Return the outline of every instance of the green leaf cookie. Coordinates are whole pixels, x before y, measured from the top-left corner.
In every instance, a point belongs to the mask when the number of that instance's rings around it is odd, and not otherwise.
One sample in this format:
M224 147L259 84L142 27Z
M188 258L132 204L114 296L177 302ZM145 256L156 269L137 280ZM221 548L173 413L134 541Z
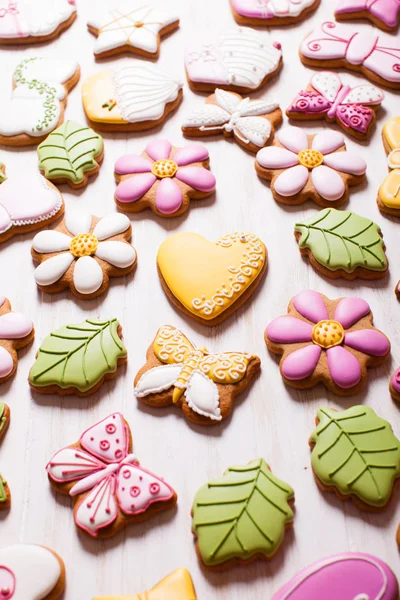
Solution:
M0 436L1 438L1 433L3 430L6 424L7 418L6 420L5 413L5 405L2 403L0 403Z
M192 527L197 539L198 551L204 563L210 567L235 559L246 561L259 554L269 559L275 554L284 537L285 525L293 521L293 513L288 502L295 499L293 489L273 475L264 459L257 459L244 466L229 467L222 477L201 487L194 498Z
M338 412L332 409L322 408L317 412L318 425L310 437L310 444L314 446L311 457L313 470L323 486L334 486L342 496L355 496L364 504L379 507L386 505L391 496L395 479L400 476L400 442L395 436L389 423L376 415L371 408L363 406L355 406L342 412Z

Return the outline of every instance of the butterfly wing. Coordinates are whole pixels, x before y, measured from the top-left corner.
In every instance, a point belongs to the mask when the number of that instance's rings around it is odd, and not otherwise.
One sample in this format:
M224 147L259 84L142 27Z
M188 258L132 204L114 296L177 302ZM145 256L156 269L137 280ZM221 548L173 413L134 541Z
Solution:
M68 483L74 481L80 480L105 468L105 464L90 454L77 448L72 447L68 447L57 452L48 464L46 468L48 474L51 479L58 483Z
M225 352L227 353L212 354L206 355L199 365L200 370L216 383L227 384L237 383L245 377L250 362L254 357L248 353L232 352Z
M234 128L234 135L242 141L246 143L250 143L260 148L264 146L270 137L272 129L271 123L265 118L257 116L250 116L248 117L240 117L237 121Z
M219 394L217 385L209 377L199 370L192 371L192 373L187 383L187 388L185 392L185 399L189 407L198 414L209 418L212 420L220 421L222 418L219 403Z
M186 361L190 353L194 350L194 346L182 332L166 324L159 329L154 340L153 349L156 356L160 362L167 364L173 364L182 363Z
M164 391L174 386L182 370L182 364L178 365L172 365L168 364L153 368L143 374L136 385L134 392L137 398L141 398Z
M130 439L128 428L121 413L113 413L98 423L86 430L82 435L80 439L81 445L91 454L99 458L107 463L119 462L127 456Z
M131 515L136 515L146 512L152 504L160 502L167 502L175 496L174 490L162 479L139 466L139 464L124 464L121 468L118 476L117 493L117 497L120 509L124 514Z
M222 128L221 126L228 122L230 118L230 114L225 110L217 105L213 104L204 104L201 108L195 109L187 118L183 125L184 128Z
M215 95L218 106L225 110L229 114L233 114L238 108L242 101L242 98L235 94L218 88L215 91Z
M84 495L82 499L76 504L74 511L74 517L76 525L85 531L91 536L96 537L100 530L108 526L114 522L118 514L118 507L115 492L116 492L117 476L114 474L110 474L102 479L98 484L93 487L91 491Z
M255 101L250 101L245 105L243 110L241 110L241 117L259 116L260 115L268 114L279 108L279 104L277 103L261 100L257 100Z
M348 104L376 105L380 104L384 99L384 93L378 88L370 84L364 84L351 89L348 95L342 100L341 104L347 105Z
M320 73L317 73L312 77L311 82L312 87L331 103L335 100L342 86L341 78L335 73L328 71L324 71Z

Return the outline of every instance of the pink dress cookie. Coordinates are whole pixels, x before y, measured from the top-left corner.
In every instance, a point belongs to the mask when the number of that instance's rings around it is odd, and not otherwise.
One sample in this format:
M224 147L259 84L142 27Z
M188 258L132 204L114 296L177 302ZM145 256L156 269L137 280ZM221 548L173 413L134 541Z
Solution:
M400 0L340 0L335 12L335 18L338 20L344 20L360 18L366 18L382 29L389 31L393 30L398 26L400 15Z
M231 0L231 5L234 18L239 24L246 25L254 25L277 26L294 24L304 19L305 17L319 6L321 0Z

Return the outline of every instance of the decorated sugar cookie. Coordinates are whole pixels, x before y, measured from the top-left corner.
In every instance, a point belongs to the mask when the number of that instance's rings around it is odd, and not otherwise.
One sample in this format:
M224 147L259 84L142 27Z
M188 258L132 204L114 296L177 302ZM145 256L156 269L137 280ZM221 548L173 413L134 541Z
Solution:
M82 87L82 96L85 113L89 124L97 130L106 131L143 131L158 126L175 110L182 100L182 83L152 64L138 61L133 61L124 66L114 70L109 70L97 73L86 79Z
M206 348L194 346L180 330L165 324L158 331L146 354L146 364L140 369L135 378L135 396L150 406L162 407L175 404L181 408L186 418L200 425L208 425L219 422L232 412L234 397L246 389L260 368L260 360L257 356L242 352L209 353Z
M301 254L307 257L314 268L325 276L332 278L342 277L349 280L357 278L368 279L382 278L388 273L388 261L385 251L385 247L379 225L368 219L349 211L341 211L331 208L327 208L308 219L295 223L295 236L298 242Z
M63 122L64 112L68 94L78 81L80 76L80 67L74 60L64 59L30 58L22 61L16 68L13 78L13 90L9 100L3 100L0 116L0 143L5 145L20 146L38 144L52 131Z
M389 389L392 396L396 401L400 402L400 367L398 367L391 378L389 386Z
M139 461L132 452L133 447L131 431L127 422L121 413L114 413L85 431L77 442L61 450L55 454L46 467L50 483L58 491L74 498L74 516L75 524L86 533L99 539L111 537L129 524L146 520L158 512L170 508L176 504L177 496L173 489L162 479L141 467Z
M89 19L87 25L90 32L97 36L94 52L96 58L106 58L120 54L126 51L148 58L158 58L160 51L160 38L177 29L179 25L179 17L170 13L166 8L165 15L146 2L125 2L119 5L111 7L105 10L96 10Z
M272 600L330 600L368 600L397 600L399 592L398 583L396 577L388 565L378 558L372 555L353 552L345 552L317 561L303 569L290 580L277 592L273 595Z
M269 37L264 33L248 28L241 27L222 32L215 42L205 41L191 44L187 47L185 55L185 65L189 85L194 91L213 92L217 88L243 93L248 93L259 89L282 68L282 58L281 45L277 42L271 42Z
M384 99L384 93L378 88L370 84L363 84L352 88L348 85L343 83L339 75L330 71L324 71L313 75L309 84L305 90L301 90L285 113L290 119L301 120L326 120L329 124L335 123L341 127L345 132L361 140L370 139L376 120L376 113Z
M104 321L87 319L81 323L63 326L50 334L43 341L37 353L36 361L30 371L28 381L33 390L43 394L76 395L80 397L85 397L97 391L106 380L114 379L117 374L117 369L127 361L127 351L121 339L122 329L116 318Z
M115 164L115 177L118 184L115 194L115 200L119 209L128 212L138 212L150 207L155 214L164 217L179 216L188 210L190 201L203 199L211 195L215 191L216 181L214 176L209 170L209 154L207 148L201 144L191 144L182 148L176 148L166 139L155 139L148 143L142 155L130 154L120 157Z
M4 182L6 178L6 168L4 164L0 162L0 184Z
M129 242L132 229L129 219L125 215L113 213L101 218L94 217L84 212L69 212L66 217L55 230L40 231L33 240L31 252L34 260L40 263L35 272L35 280L41 290L50 293L56 293L68 287L74 295L83 300L91 299L107 291L110 277L122 277L134 269L137 262L136 252Z
M17 350L24 348L32 342L35 333L32 321L22 313L12 311L10 302L5 296L0 296L0 383L2 383L14 375L18 365ZM1 436L1 421L2 419L0 414L0 438ZM8 415L6 410L5 415Z
M325 491L333 491L343 500L350 498L362 509L371 510L382 508L388 503L392 495L395 482L400 476L400 442L395 436L389 423L376 415L372 408L365 406L353 406L352 408L339 412L333 409L323 408L318 410L316 421L317 427L311 435L309 442L312 449L311 461L314 474L318 485Z
M323 207L337 207L343 205L348 199L350 186L358 185L364 181L367 166L364 160L356 154L346 151L346 145L342 134L328 129L315 135L309 135L302 129L295 127L287 127L277 133L275 140L272 146L262 149L257 153L255 166L257 173L261 178L271 181L271 189L274 199L283 204L298 205L310 200Z
M288 315L276 318L268 326L265 333L265 340L270 351L282 356L280 367L282 377L288 385L301 389L308 389L321 382L331 391L339 395L352 395L358 393L366 383L368 367L381 365L390 354L390 343L387 337L372 325L373 317L370 307L365 300L355 297L347 297L336 300L331 300L316 291L309 290L298 293L290 302L288 308Z
M197 597L190 573L184 568L179 568L163 579L155 586L150 590L139 594L103 596L94 598L93 600L180 600L196 600Z
M23 544L17 544L0 549L0 593L5 600L56 600L60 598L64 590L65 584L65 567L61 558L52 550L43 546Z
M300 57L303 63L308 66L324 68L345 68L362 73L366 77L376 83L394 89L400 89L400 70L398 66L400 58L400 42L398 38L382 34L378 36L373 28L359 30L355 27L338 23L325 21L303 40L300 47Z
M284 537L285 529L293 522L293 512L291 506L294 501L294 492L292 488L273 474L264 459L260 458L252 461L246 465L240 465L229 467L221 478L212 480L199 489L195 496L192 508L192 530L195 536L197 553L203 564L209 568L227 567L250 562L258 558L271 559L279 549Z
M168 236L160 246L157 257L157 266L162 286L172 303L186 314L205 325L212 326L218 324L227 318L248 300L261 282L267 267L267 250L263 242L256 235L246 232L235 232L224 236L212 243L199 234L183 232Z
M388 162L389 174L384 181L379 190L377 200L378 207L383 212L395 216L400 216L400 116L391 119L385 123L382 133L382 137L385 150L388 156Z
M308 16L320 4L320 0L230 0L234 18L240 25L255 25L276 26L295 24Z
M238 94L217 88L214 93L206 99L206 103L201 107L194 110L191 114L187 116L182 126L182 130L185 136L204 137L222 133L227 137L233 137L244 148L249 151L256 152L273 138L275 126L282 122L282 113L277 103L266 100L258 100L252 101L248 98L243 98Z
M372 21L377 26L384 30L391 31L397 28L400 17L400 4L399 0L338 0L338 5L335 12L335 17L338 21L364 18Z
M7 482L0 473L0 510L8 510L11 505L11 493ZM0 443L4 436L9 426L10 420L10 409L6 404L0 403ZM1 567L0 565L0 595L1 593Z
M9 426L10 420L10 410L7 404L3 403L0 402L0 440L3 438Z
M76 9L75 0L35 0L35 5L33 6L31 0L0 0L0 44L22 44L39 43L50 40L56 37L64 30L70 26L75 19L76 15Z

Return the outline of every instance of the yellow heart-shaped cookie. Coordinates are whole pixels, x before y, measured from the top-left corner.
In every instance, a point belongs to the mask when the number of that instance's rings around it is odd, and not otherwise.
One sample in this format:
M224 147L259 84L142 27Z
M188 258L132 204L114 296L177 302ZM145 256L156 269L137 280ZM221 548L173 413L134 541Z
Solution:
M175 305L186 313L203 323L211 326L219 323L245 302L260 282L267 265L267 250L262 241L252 233L237 232L228 234L214 242L210 242L199 234L184 232L169 236L161 245L158 252L157 261L160 276L164 289Z

